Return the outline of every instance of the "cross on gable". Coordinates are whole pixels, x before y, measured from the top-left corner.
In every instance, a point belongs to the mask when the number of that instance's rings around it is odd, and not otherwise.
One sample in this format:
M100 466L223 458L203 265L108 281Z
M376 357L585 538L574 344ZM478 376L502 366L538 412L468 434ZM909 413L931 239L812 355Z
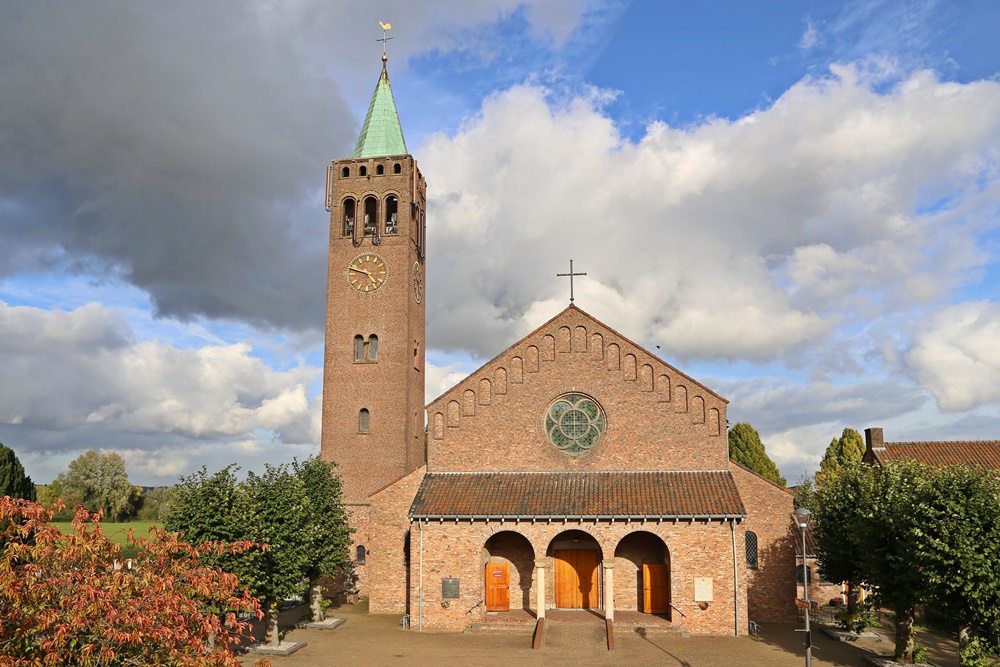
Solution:
M574 285L573 280L574 276L584 276L588 274L584 272L582 273L575 273L573 270L573 261L574 260L570 259L570 268L569 273L556 273L557 277L569 277L570 281L570 302L572 303L574 300Z

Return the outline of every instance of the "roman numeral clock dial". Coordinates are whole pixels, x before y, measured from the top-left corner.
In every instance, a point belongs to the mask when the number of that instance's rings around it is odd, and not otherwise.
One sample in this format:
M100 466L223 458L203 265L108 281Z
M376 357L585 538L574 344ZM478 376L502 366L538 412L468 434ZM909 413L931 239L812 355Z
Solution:
M387 276L387 268L385 260L379 255L372 253L364 253L356 257L349 265L347 271L347 278L351 287L360 292L366 293L373 292L383 285Z

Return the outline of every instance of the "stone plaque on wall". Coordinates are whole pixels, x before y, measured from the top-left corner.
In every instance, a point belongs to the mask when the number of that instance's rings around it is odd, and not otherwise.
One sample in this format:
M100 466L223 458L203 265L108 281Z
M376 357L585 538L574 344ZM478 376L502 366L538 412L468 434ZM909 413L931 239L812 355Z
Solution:
M709 577L694 577L694 602L709 602L713 601L713 579Z
M442 599L456 598L460 597L460 582L459 578L442 578Z

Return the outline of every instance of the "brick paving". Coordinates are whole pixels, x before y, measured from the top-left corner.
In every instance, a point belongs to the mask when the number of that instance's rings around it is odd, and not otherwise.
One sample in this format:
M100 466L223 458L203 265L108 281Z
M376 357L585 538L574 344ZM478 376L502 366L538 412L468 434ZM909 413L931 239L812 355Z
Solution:
M347 620L337 630L310 630L291 627L305 608L292 609L282 614L282 628L288 627L285 639L308 642L306 646L289 657L271 657L274 667L381 666L395 664L410 667L439 667L443 664L491 667L570 665L577 667L621 665L675 665L679 667L705 667L721 665L776 667L799 667L804 664L802 637L795 624L762 624L759 637L682 637L672 634L634 632L618 630L615 651L608 652L603 643L602 620L595 617L594 628L563 627L549 633L542 648L532 651L530 633L488 633L422 632L401 629L398 616L368 615L366 603L333 609L330 614ZM818 667L865 665L862 655L892 653L891 641L864 640L855 643L837 642L816 631L814 637L813 664ZM958 667L954 642L921 632L919 640L931 646L931 659L942 667ZM241 658L241 664L251 666L257 657L249 653ZM563 621L576 627L580 623Z

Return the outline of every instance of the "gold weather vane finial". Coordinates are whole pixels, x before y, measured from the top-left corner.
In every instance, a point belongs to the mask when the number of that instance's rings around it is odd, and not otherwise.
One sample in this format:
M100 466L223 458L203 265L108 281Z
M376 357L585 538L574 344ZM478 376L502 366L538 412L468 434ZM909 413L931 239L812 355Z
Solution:
M384 64L387 61L386 46L387 41L391 40L392 38L386 36L386 32L391 29L391 24L378 21L383 30L383 38L375 41L383 42L383 53L382 60Z

